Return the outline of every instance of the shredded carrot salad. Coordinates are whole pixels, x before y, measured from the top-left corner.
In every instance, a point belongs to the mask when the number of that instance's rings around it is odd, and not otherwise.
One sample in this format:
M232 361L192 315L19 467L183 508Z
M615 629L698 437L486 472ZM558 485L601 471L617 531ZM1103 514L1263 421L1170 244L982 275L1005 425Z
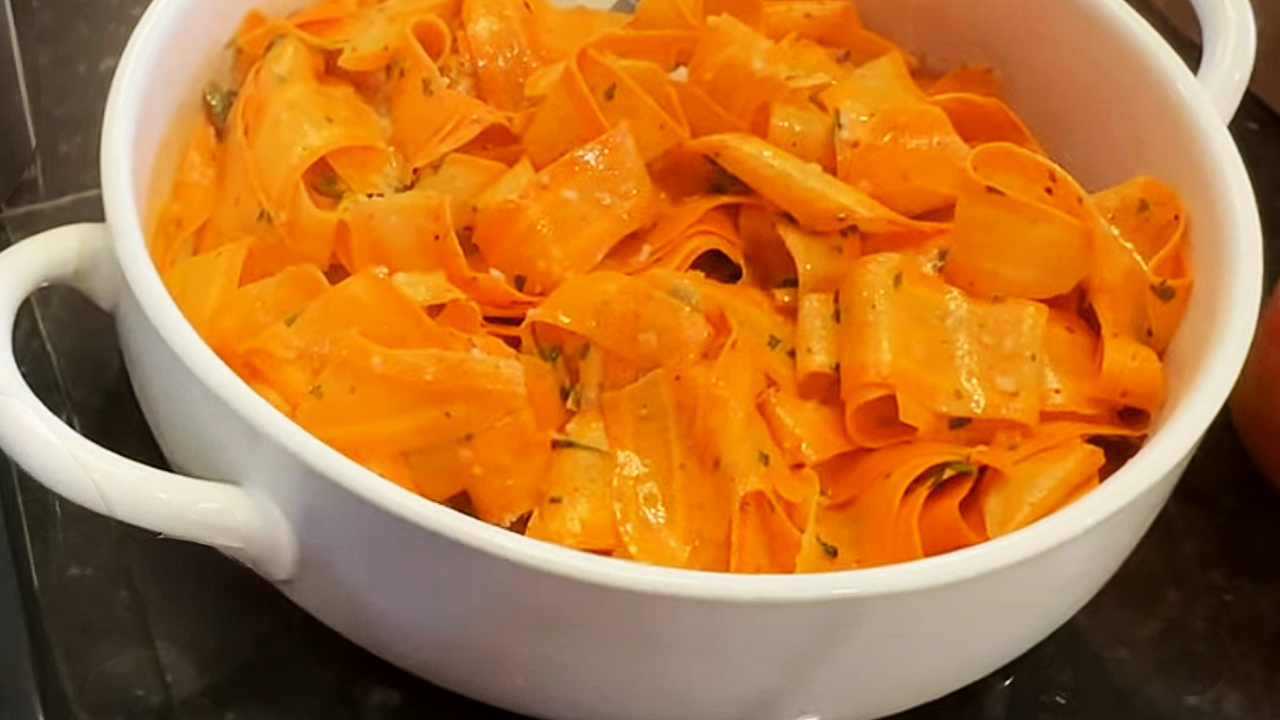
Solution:
M231 70L205 91L205 107L150 234L152 254L172 297L201 336L256 391L313 435L392 482L493 524L580 550L667 566L748 573L815 572L901 562L967 547L1024 527L1087 493L1137 449L1164 400L1163 356L1190 299L1185 210L1173 190L1146 176L1090 194L1051 158L999 95L996 73L971 66L932 75L911 55L863 26L847 0L644 0L632 15L525 0L325 0L288 17L249 13L234 39Z

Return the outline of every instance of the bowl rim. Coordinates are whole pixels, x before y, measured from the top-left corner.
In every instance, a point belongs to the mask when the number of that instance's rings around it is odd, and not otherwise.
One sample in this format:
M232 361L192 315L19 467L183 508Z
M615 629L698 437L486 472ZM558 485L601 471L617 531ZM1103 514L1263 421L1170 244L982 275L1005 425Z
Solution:
M945 586L1025 562L1088 532L1182 469L1228 397L1249 348L1262 295L1262 234L1254 192L1237 147L1193 74L1141 15L1120 0L1076 0L1092 8L1097 22L1114 27L1109 37L1125 37L1178 99L1213 161L1206 169L1220 180L1218 195L1225 199L1224 237L1242 275L1224 286L1215 344L1178 405L1140 451L1102 485L1073 504L1017 532L948 554L887 566L801 575L748 575L668 568L599 556L523 537L458 513L384 479L315 438L252 390L197 335L166 291L148 251L143 224L143 200L134 189L131 144L143 107L149 68L164 61L159 53L164 41L197 0L156 0L147 10L128 43L111 87L101 139L102 188L116 261L145 318L188 371L247 422L315 474L398 519L498 559L582 583L642 594L731 603L778 603L819 602L851 597L883 596Z

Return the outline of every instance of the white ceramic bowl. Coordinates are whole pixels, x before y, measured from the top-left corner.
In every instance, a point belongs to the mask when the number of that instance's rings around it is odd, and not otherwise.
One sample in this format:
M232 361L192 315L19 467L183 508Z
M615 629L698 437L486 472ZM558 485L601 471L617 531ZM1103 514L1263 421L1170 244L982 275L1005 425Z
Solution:
M1261 237L1253 192L1225 124L1244 91L1254 55L1254 27L1247 0L1200 0L1207 45L1200 82L1122 0L860 0L867 22L941 65L965 59L993 64L1006 76L1008 97L1056 156L1092 189L1144 172L1169 181L1190 204L1197 285L1186 321L1169 354L1170 405L1151 440L1125 467L1080 502L1018 533L961 552L898 566L801 577L726 576L643 566L541 544L474 521L380 479L308 435L262 400L204 345L167 295L147 253L141 220L152 186L175 163L164 141L175 118L195 111L198 91L242 14L261 0L155 0L137 29L119 67L108 105L101 153L107 224L65 227L19 243L0 256L0 446L42 483L80 505L171 537L205 543L247 563L323 622L389 661L456 691L523 713L551 718L725 720L876 717L919 704L971 682L1031 647L1075 613L1118 568L1159 511L1237 376L1253 330L1261 289ZM14 315L25 296L47 283L69 283L114 314L124 356L142 407L167 457L181 472L230 482L210 482L143 467L89 443L43 408L21 379L10 348Z

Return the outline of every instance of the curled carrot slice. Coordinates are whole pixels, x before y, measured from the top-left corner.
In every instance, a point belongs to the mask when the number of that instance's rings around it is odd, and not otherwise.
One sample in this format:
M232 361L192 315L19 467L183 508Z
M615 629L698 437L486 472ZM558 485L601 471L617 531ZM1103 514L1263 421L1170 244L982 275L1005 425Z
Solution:
M1075 287L1089 273L1093 245L1089 227L1083 218L1083 193L1063 169L1033 153L1009 144L991 144L975 149L969 163L969 177L957 202L955 227L945 272L947 279L958 287L995 296L1041 299L1063 294Z
M864 65L822 93L821 102L834 113L835 147L839 176L892 209L910 216L954 204L969 148L956 132L945 113L929 103L911 76L905 58L897 53L890 53Z
M762 139L743 134L725 134L700 138L691 142L690 147L706 155L750 187L794 216L803 227L820 232L838 231L853 227L872 232L890 232L904 230L933 230L929 224L909 219L891 210L857 189L823 172L821 168L775 147Z
M945 112L957 134L969 145L974 146L995 142L1008 142L1043 155L1043 149L1028 129L1007 105L997 98L967 93L949 93L932 97L931 102Z
M1039 418L1041 390L1044 379L1041 352L1047 311L1041 304L1025 301L988 302L970 298L906 263L903 256L886 253L870 256L857 263L841 291L841 382L850 416L850 432L860 441L861 425L856 419L860 406L851 404L849 399L870 400L862 388L894 387L898 416L905 424L927 431L937 422L937 416L994 419L1033 425Z
M520 290L535 294L546 294L570 276L592 269L622 237L647 223L656 207L656 197L634 138L626 123L553 163L522 193L477 216L475 242L495 268L501 270Z

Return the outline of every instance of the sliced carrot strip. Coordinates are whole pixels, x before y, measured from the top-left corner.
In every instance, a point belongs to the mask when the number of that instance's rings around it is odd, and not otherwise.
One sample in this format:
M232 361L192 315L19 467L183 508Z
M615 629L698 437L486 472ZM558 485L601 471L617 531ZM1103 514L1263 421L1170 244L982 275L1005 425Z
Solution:
M179 261L195 253L195 234L205 224L218 201L217 191L219 156L220 149L216 130L212 124L202 118L194 127L185 152L176 173L168 200L161 208L153 222L150 235L150 249L153 260L162 273Z
M957 133L946 114L929 103L912 78L904 56L892 52L866 64L821 94L821 102L835 114L835 151L838 167L838 176L894 210L910 216L954 204L970 149Z
M206 334L210 324L238 287L250 241L223 246L211 252L192 257L177 263L163 275L164 282L175 302L198 332Z
M324 275L310 265L298 265L286 269L272 276L241 287L219 304L217 313L210 320L204 336L212 348L229 361L237 355L241 345L273 325L297 314L328 290L330 285Z
M1063 294L1075 287L1089 273L1093 246L1088 225L1083 221L1083 193L1064 170L1041 157L1010 144L998 143L977 148L970 159L970 175L958 200L951 248L945 271L948 281L977 295L1042 299Z
M1098 447L1077 440L1038 453L999 473L989 473L979 485L978 493L988 534L993 537L1010 533L1039 519L1066 503L1080 484L1095 483L1097 474L1105 462L1104 452Z
M998 99L974 94L944 94L932 97L931 102L945 112L958 135L971 146L997 142L1009 142L1042 155L1044 150L1029 130L1007 105Z
M765 392L761 400L760 409L777 441L786 453L791 463L801 463L811 466L820 464L855 447L845 431L843 413L837 403L825 399L809 400L773 387Z
M687 138L687 132L682 126L680 118L673 116L616 62L588 48L577 58L586 86L602 116L611 127L627 124L634 137L641 158L647 163Z
M672 295L638 279L616 273L598 272L565 283L528 315L528 325L534 333L543 325L563 328L619 356L632 359L644 372L668 363L674 367L688 366L699 360L713 339L713 329L703 315ZM542 353L560 354L564 349L554 345L544 345Z
M520 109L525 102L524 87L528 78L546 62L555 58L538 28L538 14L548 12L544 0L463 0L461 13L466 40L473 56L481 95L487 103L500 110L513 111Z
M776 148L764 140L748 135L727 134L699 138L690 143L691 148L703 153L765 197L793 215L802 226L818 232L837 231L852 227L872 232L889 232L914 229L927 232L933 229L930 224L911 220L891 210L857 189L823 172L821 168Z
M562 65L545 101L535 111L523 137L523 142L531 160L539 167L546 166L577 147L585 145L606 133L610 126L595 100L577 62L567 62Z
M686 432L682 431L671 377L666 370L657 370L627 389L604 395L602 402L606 430L618 460L613 478L618 527L630 556L640 561L682 567L690 565L696 545L728 546L727 487L719 488L701 474ZM719 498L712 502L691 502L695 497ZM714 514L720 514L725 520L716 523Z
M846 0L795 0L787 2L764 2L760 26L763 34L772 39L778 40L794 34L828 46L840 47L847 37L861 28L861 21L856 6Z
M926 85L926 92L933 96L943 96L953 94L960 94L996 98L999 94L999 80L994 70L987 67L968 65L961 65L950 70Z
M841 382L851 420L849 429L855 440L863 443L860 424L852 419L859 409L851 399L866 400L863 387L889 387L895 390L899 414L904 423L927 431L937 416L994 419L1033 425L1038 419L1044 374L1041 353L1047 310L1040 304L1026 301L986 302L971 298L910 266L901 255L884 253L859 260L841 292ZM915 407L925 411L923 416L914 412Z
M298 404L295 419L315 435L345 452L379 455L416 450L432 442L462 439L527 406L523 369L517 359L438 349L390 350L353 334L342 339L312 386Z
M547 494L529 524L528 536L584 550L611 552L620 548L622 541L615 516L613 480L616 464L615 456L610 448L602 417L598 410L580 412L566 427L564 436L553 442L553 454L547 478Z
M538 180L515 197L477 215L475 241L491 263L515 283L517 288L532 294L546 294L570 276L589 270L624 236L647 223L656 209L656 196L628 125L624 124L557 161L540 173Z
M681 30L696 31L701 28L704 12L702 0L643 0L636 7L633 18L627 27L636 30Z

